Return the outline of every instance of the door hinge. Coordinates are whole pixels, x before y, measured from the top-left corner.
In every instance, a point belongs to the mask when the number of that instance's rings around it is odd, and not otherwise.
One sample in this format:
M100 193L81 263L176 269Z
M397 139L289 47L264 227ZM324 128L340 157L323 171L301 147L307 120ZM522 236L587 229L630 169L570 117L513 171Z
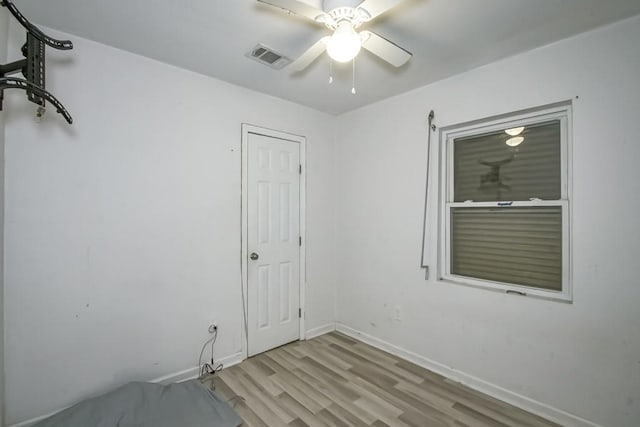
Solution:
M301 176L302 172L302 166L300 163L299 168L299 173Z
M302 244L302 238L303 237L299 236L299 245L301 248Z
M299 318L302 318L302 311L300 307L299 310Z

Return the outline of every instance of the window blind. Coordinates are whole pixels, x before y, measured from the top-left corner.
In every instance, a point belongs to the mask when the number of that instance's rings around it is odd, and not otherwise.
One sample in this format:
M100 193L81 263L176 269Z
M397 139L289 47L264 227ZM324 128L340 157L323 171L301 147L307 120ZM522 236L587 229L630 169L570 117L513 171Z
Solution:
M538 206L536 207L502 207L498 208L462 207L451 209L451 274L556 291L562 290L562 206Z

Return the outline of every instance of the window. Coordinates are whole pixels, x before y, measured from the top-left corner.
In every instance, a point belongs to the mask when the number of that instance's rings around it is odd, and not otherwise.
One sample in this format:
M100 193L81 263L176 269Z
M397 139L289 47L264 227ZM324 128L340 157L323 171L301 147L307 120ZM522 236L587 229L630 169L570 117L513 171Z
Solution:
M441 212L440 265L440 276L446 281L526 295L531 295L567 301L571 300L569 244L569 151L571 119L571 105L562 105L487 121L443 129Z

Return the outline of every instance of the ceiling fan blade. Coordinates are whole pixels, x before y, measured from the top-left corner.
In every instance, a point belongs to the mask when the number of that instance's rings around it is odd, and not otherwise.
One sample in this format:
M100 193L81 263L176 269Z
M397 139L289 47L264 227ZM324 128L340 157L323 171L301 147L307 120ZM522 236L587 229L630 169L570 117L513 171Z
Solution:
M363 40L362 47L394 66L399 67L403 65L411 59L412 54L399 46L375 33L368 31L362 31L360 34Z
M319 57L326 49L326 42L330 37L327 36L322 38L308 49L297 59L290 65L294 72L298 72L301 71L307 67Z
M305 3L295 0L257 0L259 2L280 8L292 13L303 16L315 21L318 21L317 17L323 17L326 15L324 11L315 8Z
M406 0L365 0L357 6L355 10L362 10L366 11L369 16L368 20L371 20L380 15L391 9Z

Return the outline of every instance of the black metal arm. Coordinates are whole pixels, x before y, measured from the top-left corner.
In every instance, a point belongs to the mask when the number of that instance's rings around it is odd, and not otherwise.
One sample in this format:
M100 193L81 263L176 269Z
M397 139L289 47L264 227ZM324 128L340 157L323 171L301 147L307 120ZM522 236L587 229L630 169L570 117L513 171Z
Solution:
M11 13L27 31L26 42L22 48L22 53L26 59L17 61L4 65L0 65L0 112L2 109L4 89L22 89L26 91L28 100L39 106L38 114L42 115L47 101L54 105L57 111L64 116L68 123L72 124L72 118L64 107L53 95L46 91L45 71L46 67L45 54L45 45L62 50L69 50L73 48L72 42L54 39L46 35L38 28L27 20L10 0L0 0L0 6L7 7ZM7 77L20 72L24 75L25 79Z
M11 77L0 78L0 90L9 89L22 89L26 91L32 91L38 96L44 99L53 105L56 109L66 120L69 124L73 124L73 119L63 105L50 93L36 85L27 81L27 80Z
M46 35L38 28L27 20L27 19L16 7L10 0L2 0L0 3L3 6L8 8L11 13L21 24L27 31L39 40L54 48L61 50L69 50L73 49L73 42L66 40L60 40L54 39Z

